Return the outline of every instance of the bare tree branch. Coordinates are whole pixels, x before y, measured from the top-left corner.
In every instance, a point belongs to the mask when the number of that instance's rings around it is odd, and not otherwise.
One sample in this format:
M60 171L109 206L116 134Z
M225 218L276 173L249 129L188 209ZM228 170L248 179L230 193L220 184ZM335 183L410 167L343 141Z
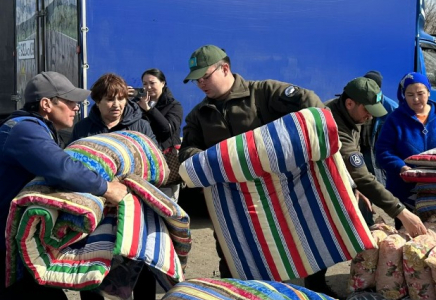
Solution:
M425 12L426 18L424 26L424 31L432 35L436 35L436 2L435 2L431 0L425 0Z

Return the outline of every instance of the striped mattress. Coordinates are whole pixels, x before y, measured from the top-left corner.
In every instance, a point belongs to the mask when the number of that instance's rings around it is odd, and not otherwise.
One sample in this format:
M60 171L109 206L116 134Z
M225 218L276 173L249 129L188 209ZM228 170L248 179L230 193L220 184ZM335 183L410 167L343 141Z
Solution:
M334 299L329 296L311 291L303 287L291 284L269 281L261 281L249 280L245 281L237 279L218 279L201 278L197 279L192 279L178 284L163 296L162 300L174 300L178 299L195 300L325 300Z
M39 284L56 287L78 290L92 289L99 286L111 269L112 258L116 255L143 262L150 267L165 290L184 280L184 270L191 244L189 225L189 217L183 210L156 187L164 183L169 174L163 155L149 138L138 132L122 131L89 137L77 141L66 148L66 152L103 176L108 180L120 180L128 186L131 192L120 203L117 209L107 209L104 198L85 193L78 193L61 190L48 186L43 178L36 178L27 185L23 189L12 202L8 217L6 233L7 259L7 285L11 285L20 278L23 264Z
M209 212L220 244L233 277L246 280L265 280L284 281L309 275L340 262L352 259L358 252L377 247L361 215L348 179L344 163L339 153L340 145L337 127L329 110L310 108L289 115L256 129L226 140L186 160L180 167L180 173L188 187L203 187Z

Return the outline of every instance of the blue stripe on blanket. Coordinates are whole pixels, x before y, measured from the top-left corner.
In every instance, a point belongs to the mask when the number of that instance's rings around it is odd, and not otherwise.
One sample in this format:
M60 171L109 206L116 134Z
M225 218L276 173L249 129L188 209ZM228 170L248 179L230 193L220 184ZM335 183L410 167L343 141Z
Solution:
M219 217L224 217L226 221L224 221L227 226L229 237L224 231L223 234L226 240L234 241L238 241L241 237L238 236L235 226L236 222L232 221L232 216L234 212L228 205L227 201L220 201L220 203L213 203L220 205L217 209L221 210L226 213L221 213ZM231 243L236 248L234 249L237 253L241 253L240 260L242 264L237 266L242 266L244 269L243 273L249 273L251 276L251 271L246 267L248 266L247 261L240 243ZM224 184L218 182L215 187L219 195L219 199L228 199L231 197L226 197L226 192ZM236 185L234 184L228 183L228 187ZM231 204L235 205L237 201L233 201ZM219 223L224 224L223 221ZM228 192L232 193L231 191Z
M205 174L202 168L202 164L200 163L200 159L201 155L196 155L192 157L193 165L194 168L198 178L203 186L208 186L210 185L209 181L205 175Z
M154 163L154 156L151 151L150 146L143 140L134 133L133 132L125 131L119 131L120 134L131 138L141 145L141 147L144 152L146 156L146 162L147 160L150 164ZM150 172L150 182L154 183L159 179L158 176L157 170L154 168L148 168L148 172Z
M314 199L315 195L311 189L312 188L311 184L307 185L311 181L306 180L307 176L301 176L299 182L305 187L304 190L307 194L304 195L304 199L300 199L301 195L297 195L292 176L290 173L286 173L291 177L288 177L288 183L289 195L291 199L288 206L291 206L295 212L294 216L297 219L293 219L294 223L300 225L302 230L305 234L302 235L307 243L303 243L303 241L301 241L302 246L306 249L305 253L310 257L309 252L315 260L317 265L322 269L326 268L321 255L318 250L316 243L314 239L312 230L309 226L305 217L305 214L302 208L300 201L304 201L302 206L306 206L304 202L309 202L309 206L312 206L307 198ZM301 168L301 172L303 173L307 172L307 168ZM311 267L315 267L312 264ZM316 230L320 228L315 228Z
M276 160L277 165L279 169L282 173L286 171L286 166L287 165L283 164L284 159L284 155L283 150L281 145L275 144L277 145L274 145ZM266 125L267 130L268 128L268 133L273 141L280 141L279 136L274 122Z
M229 187L232 195L230 199L232 199L235 209L232 211L229 210L227 214L233 215L237 218L238 222L235 222L235 225L239 223L241 228L242 228L243 232L253 232L253 235L244 235L245 240L247 241L246 245L252 245L255 247L250 247L250 253L253 257L253 261L263 261L263 257L261 253L256 245L260 245L253 237L257 235L253 231L249 223L250 217L245 215L245 212L248 212L247 208L242 205L245 201L241 196L239 189L239 184L229 183ZM247 278L253 278L253 275L251 271L248 266L253 264L248 263L248 258L244 256L244 251L241 246L242 243L237 243L238 246L236 250L240 258L243 263L244 269L244 273L247 274ZM266 268L264 264L260 264L260 269L259 271L262 278L270 278L270 276L266 276L268 273ZM231 231L233 241L237 241L241 239L241 234L237 234L236 229L232 233ZM235 226L232 227L235 229Z
M300 179L305 192L305 201L310 208L308 211L312 216L318 226L311 226L310 230L305 232L311 234L306 234L306 236L311 238L317 232L319 232L319 239L313 240L306 252L316 250L316 259L318 265L325 267L326 254L332 257L333 261L341 261L342 257L337 248L338 246L335 241L333 233L329 223L326 219L326 215L321 209L322 205L317 203L315 200L321 201L315 185L312 183L316 181L315 177L317 175L312 173L311 169L307 168L307 176L301 176ZM309 225L306 219L302 211L298 214L300 223L305 224L309 229ZM298 196L294 194L293 202L299 202ZM319 250L324 250L327 252L320 256ZM293 185L289 188L293 190ZM318 245L311 244L313 243ZM320 257L324 257L324 259Z
M107 181L111 181L113 179L110 173L109 175L104 167L103 168L104 163L99 160L96 160L92 159L86 155L82 154L82 153L77 151L77 149L66 149L65 152L71 156L73 160L76 160L81 162L87 166L89 168L93 170L100 175Z
M216 182L224 182L226 181L223 175L222 169L222 165L223 165L221 161L222 160L221 153L217 151L217 147L212 147L205 151L207 151L207 156L213 176Z

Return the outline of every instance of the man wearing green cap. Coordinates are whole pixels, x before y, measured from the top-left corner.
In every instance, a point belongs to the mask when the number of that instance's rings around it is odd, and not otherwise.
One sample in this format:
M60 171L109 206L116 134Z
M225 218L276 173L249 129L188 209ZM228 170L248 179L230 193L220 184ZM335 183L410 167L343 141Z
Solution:
M178 158L183 161L197 153L233 136L252 130L279 118L289 113L308 107L324 107L318 96L312 91L291 84L273 80L257 81L246 81L240 75L232 73L230 60L225 51L213 45L205 45L194 51L189 60L190 73L184 78L184 83L191 81L207 95L186 117L186 125L183 129L183 139Z
M207 95L186 117L186 125L183 129L183 139L179 154L179 160L182 162L197 153L203 151L224 140L271 122L289 113L295 112L308 107L325 107L316 94L312 91L291 84L273 80L257 81L246 81L240 75L232 73L231 69L230 60L224 50L212 45L206 45L196 50L189 60L190 72L184 80L184 84L191 80ZM220 258L219 268L221 277L225 278L232 277L220 247L217 242L217 251ZM334 292L327 286L324 278L324 282L317 282L317 286L311 289L335 297Z
M358 191L368 198L376 205L381 208L390 216L401 220L405 228L412 237L426 233L426 229L419 217L410 212L403 204L386 189L366 167L363 155L360 151L360 132L362 124L376 117L381 117L388 114L382 103L382 93L378 85L374 80L363 77L359 77L348 82L339 98L334 99L326 102L326 106L331 109L334 118L338 127L339 137L342 144L340 151L348 171L354 181ZM310 289L316 290L319 283L325 281L325 277L327 268L305 278L305 286Z
M401 220L405 228L413 237L422 234L426 233L426 229L419 218L408 210L400 203L399 199L395 197L379 182L373 174L368 171L362 154L360 151L360 132L362 124L374 117L381 117L388 114L382 103L382 93L379 87L375 81L371 79L363 77L359 77L350 81L345 87L343 92L339 98L327 102L325 105L331 109L333 116L338 126L340 140L342 144L340 151L347 168L359 191L368 198L376 205L384 210L391 218L397 218Z

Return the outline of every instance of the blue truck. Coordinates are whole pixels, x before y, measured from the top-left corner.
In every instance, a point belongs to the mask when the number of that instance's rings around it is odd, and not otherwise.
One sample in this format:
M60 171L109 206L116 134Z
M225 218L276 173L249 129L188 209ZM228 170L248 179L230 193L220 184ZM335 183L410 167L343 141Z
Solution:
M397 83L405 73L412 71L422 72L428 76L432 84L436 88L436 48L435 39L423 31L425 17L423 0L287 0L251 1L217 0L213 1L189 0L169 0L155 1L133 0L15 0L16 70L16 95L17 107L23 106L24 100L21 96L27 81L38 72L51 70L63 73L76 85L88 88L104 73L114 72L122 76L128 84L137 87L141 86L141 73L148 68L159 68L165 73L170 89L182 104L186 114L205 96L195 85L181 83L189 71L188 62L191 53L197 48L206 44L213 44L225 49L232 61L232 70L245 78L254 80L275 79L312 89L325 101L342 92L343 86L352 78L363 75L369 70L378 70L384 75L383 92L391 98L396 98ZM84 105L80 117L86 116L90 105ZM435 100L436 89L431 94Z

